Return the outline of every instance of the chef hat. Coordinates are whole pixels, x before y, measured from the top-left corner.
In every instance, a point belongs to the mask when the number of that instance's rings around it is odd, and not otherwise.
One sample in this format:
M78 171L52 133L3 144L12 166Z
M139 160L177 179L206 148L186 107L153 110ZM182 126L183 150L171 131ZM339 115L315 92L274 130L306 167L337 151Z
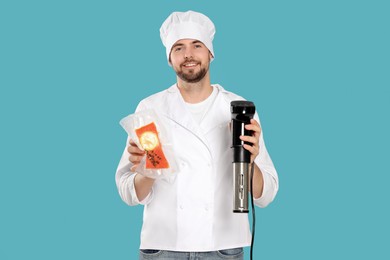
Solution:
M169 62L169 58L172 46L179 40L184 39L195 39L200 41L208 48L214 58L214 54L212 42L215 32L215 27L212 21L206 16L200 13L192 11L188 11L186 12L173 12L164 22L160 28L160 36L163 44L166 48L166 55Z

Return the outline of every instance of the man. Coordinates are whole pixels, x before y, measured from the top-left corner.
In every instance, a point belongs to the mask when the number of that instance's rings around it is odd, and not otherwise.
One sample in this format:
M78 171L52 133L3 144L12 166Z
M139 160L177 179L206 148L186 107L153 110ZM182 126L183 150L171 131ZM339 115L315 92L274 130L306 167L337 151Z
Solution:
M160 35L166 50L168 62L177 74L177 83L167 89L141 101L136 110L154 109L160 116L164 125L173 134L174 154L179 166L176 179L172 182L146 177L134 171L146 153L137 147L133 141L129 139L116 173L116 182L120 196L129 205L145 204L140 250L140 259L196 259L191 257L204 257L200 259L243 259L243 246L250 246L251 238L247 214L233 213L233 185L231 139L229 124L231 119L230 102L234 100L243 100L243 98L227 91L218 84L211 85L209 65L214 58L214 52L212 42L215 32L214 24L208 17L196 12L173 12L160 27ZM253 191L254 202L257 206L265 207L273 200L278 190L278 176L264 144L257 112L246 129L253 131L253 136L240 136L241 140L252 143L243 147L251 153L251 160L254 164Z

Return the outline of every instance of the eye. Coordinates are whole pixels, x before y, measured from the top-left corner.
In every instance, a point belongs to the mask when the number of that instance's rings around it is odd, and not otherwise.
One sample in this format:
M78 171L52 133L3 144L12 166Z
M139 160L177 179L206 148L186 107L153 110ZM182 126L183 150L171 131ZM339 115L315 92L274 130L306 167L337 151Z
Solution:
M173 49L175 50L173 51L177 52L182 50L182 48L181 47L177 47Z
M203 47L199 44L195 45L195 48L199 48Z

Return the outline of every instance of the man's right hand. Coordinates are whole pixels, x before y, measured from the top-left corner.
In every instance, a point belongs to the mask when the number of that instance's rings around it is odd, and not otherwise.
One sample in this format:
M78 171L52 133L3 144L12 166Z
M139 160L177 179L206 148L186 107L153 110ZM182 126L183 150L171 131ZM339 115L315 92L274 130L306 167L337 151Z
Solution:
M127 149L128 152L130 153L129 160L133 165L130 170L130 171L134 172L137 167L145 155L145 151L142 150L138 148L138 147L134 142L134 141L130 139L128 148Z

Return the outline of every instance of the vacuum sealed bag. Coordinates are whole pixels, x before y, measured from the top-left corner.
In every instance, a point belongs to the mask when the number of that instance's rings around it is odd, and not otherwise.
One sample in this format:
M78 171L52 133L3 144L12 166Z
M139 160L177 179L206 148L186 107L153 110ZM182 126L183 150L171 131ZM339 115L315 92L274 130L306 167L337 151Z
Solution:
M158 179L160 178L170 180L174 179L177 169L177 165L174 157L172 136L170 134L164 127L163 123L158 117L154 110L150 109L151 110L146 110L127 116L120 121L120 124L125 130L129 136L137 145L141 150L145 151L145 155L135 170L138 173L151 178Z

